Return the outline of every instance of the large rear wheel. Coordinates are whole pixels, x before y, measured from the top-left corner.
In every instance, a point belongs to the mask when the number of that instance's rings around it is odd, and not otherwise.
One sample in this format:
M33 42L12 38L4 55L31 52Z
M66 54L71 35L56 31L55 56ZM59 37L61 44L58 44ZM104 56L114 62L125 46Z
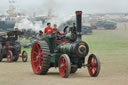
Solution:
M59 71L61 76L65 78L66 78L70 75L71 67L71 63L68 55L66 54L62 54L64 55L61 55L58 63Z
M49 60L48 58L50 53L48 45L45 41L37 41L39 42L35 42L33 45L31 53L31 60L32 68L35 74L46 74L48 71L50 65Z
M100 71L100 61L98 57L96 55L92 54L91 54L88 59L88 69L90 76L95 77L97 77Z

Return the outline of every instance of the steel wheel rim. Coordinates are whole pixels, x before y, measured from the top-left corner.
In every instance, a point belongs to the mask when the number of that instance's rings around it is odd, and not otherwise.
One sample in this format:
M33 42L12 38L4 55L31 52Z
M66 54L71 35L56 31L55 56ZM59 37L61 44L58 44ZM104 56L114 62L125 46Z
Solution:
M90 58L89 56L88 65L89 63L88 70L90 75L92 76L96 74L97 68L97 62L96 57L92 56Z
M58 63L60 75L63 77L66 75L67 69L67 62L65 56L61 56L59 60L59 65Z
M41 71L43 60L43 56L42 51L38 43L35 43L32 48L31 60L33 71L36 73L40 73Z

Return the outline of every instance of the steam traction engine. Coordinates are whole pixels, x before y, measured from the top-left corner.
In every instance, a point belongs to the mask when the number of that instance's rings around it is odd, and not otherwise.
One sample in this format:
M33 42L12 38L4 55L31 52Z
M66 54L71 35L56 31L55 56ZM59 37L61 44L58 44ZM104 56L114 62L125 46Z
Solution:
M16 62L20 56L21 58L22 56L22 61L25 62L27 62L27 57L28 59L27 52L25 51L23 51L21 55L21 46L20 42L17 41L18 37L18 36L22 34L22 32L18 31L10 31L12 32L8 32L0 33L0 62L1 62L3 58L7 58L7 61L10 62L15 61Z
M31 55L31 60L32 68L35 74L43 74L43 75L47 73L50 67L57 67L59 68L59 72L62 77L67 78L70 74L71 73L75 73L79 67L80 68L87 66L90 76L94 77L98 76L98 75L100 71L100 62L98 58L95 54L90 54L88 59L88 63L87 64L83 64L85 63L85 58L87 55L89 51L89 47L88 47L87 43L81 40L81 17L82 13L81 11L77 11L76 14L76 19L77 27L73 26L74 27L65 27L64 32L64 34L60 34L58 37L60 38L56 40L57 34L49 34L45 36L43 41L38 41L34 43L32 48Z

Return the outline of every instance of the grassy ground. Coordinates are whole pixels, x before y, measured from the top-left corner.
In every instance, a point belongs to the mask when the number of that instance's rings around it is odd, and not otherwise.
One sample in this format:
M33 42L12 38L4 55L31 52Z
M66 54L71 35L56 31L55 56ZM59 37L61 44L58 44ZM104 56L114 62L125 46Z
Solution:
M102 68L101 70L101 74L103 71L103 74L107 76L110 75L116 74L118 75L123 74L127 74L128 76L128 62L127 64L128 60L128 29L123 29L123 27L121 23L116 30L95 30L93 34L94 35L86 35L83 37L83 41L84 39L89 45L90 49L90 53L96 53L100 58L103 70Z
M29 62L25 63L20 62L22 60L20 59L19 58L19 62L10 63L5 62L1 62L0 65L0 85L85 85L83 84L90 85L109 85L107 84L114 85L127 85L128 81L128 29L125 29L123 24L119 24L117 29L115 30L94 30L92 35L85 35L83 36L83 40L87 42L89 46L90 50L89 54L90 53L95 53L100 58L101 62L101 71L99 76L95 78L89 76L88 71L87 69L83 68L79 70L75 74L71 74L69 78L67 79L61 78L59 75L58 69L55 69L53 68L49 70L48 75L35 75L33 72L31 67L30 56L31 49L23 49L28 51L29 55Z

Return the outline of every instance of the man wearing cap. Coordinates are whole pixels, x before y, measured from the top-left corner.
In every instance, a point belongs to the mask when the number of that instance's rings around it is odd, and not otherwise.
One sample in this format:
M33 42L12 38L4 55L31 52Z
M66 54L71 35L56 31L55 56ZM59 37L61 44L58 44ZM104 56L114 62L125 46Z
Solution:
M37 40L42 41L43 39L43 32L40 30L37 36L36 35L37 39Z

